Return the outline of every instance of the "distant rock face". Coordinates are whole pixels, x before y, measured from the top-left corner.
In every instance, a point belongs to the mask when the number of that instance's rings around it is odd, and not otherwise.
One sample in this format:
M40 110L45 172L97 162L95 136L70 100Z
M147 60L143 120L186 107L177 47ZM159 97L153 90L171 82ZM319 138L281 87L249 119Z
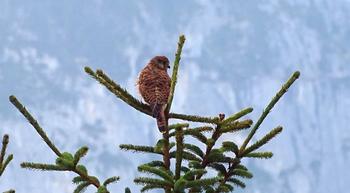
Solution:
M14 109L7 100L10 94L16 95L38 119L49 135L63 151L73 151L83 145L90 146L90 151L85 161L91 173L103 178L119 174L123 181L112 186L111 192L120 192L129 185L134 193L140 188L132 184L138 164L154 159L145 155L136 155L118 150L117 145L121 143L154 144L159 134L153 120L140 114L118 100L83 72L84 65L102 69L136 95L135 83L138 73L153 55L166 55L173 61L178 34L184 33L187 38L181 63L180 77L174 101L173 111L213 115L223 112L229 114L249 106L254 108L251 118L255 121L269 100L294 70L301 70L301 78L276 106L256 136L261 136L276 125L285 126L283 133L264 149L275 152L274 158L266 161L246 160L247 166L254 172L254 178L247 182L247 192L264 193L310 193L347 192L350 175L348 171L350 160L350 134L349 129L350 87L350 2L340 0L238 1L214 2L207 0L173 2L103 1L86 2L78 1L66 3L59 1L0 1L0 134L9 133L12 140L8 150L16 156L1 180L0 190L14 188L19 192L52 193L73 192L72 174L39 172L20 169L19 162L26 161L53 163L55 157L26 121ZM226 138L241 141L243 133ZM95 192L92 188L86 192Z

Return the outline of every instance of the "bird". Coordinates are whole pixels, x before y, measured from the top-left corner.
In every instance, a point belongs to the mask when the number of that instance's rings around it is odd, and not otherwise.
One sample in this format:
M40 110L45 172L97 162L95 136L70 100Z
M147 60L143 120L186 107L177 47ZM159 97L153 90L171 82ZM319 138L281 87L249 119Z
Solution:
M139 75L137 83L139 92L144 100L149 105L152 112L152 117L156 118L158 128L161 133L166 132L167 126L167 119L165 113L165 111L170 93L171 79L168 74L167 71L170 67L168 58L165 56L154 56L142 70Z

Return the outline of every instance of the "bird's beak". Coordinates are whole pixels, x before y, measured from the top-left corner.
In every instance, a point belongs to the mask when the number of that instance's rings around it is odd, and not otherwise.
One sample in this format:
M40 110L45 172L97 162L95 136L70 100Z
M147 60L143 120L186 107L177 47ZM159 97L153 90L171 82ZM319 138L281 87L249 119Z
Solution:
M170 65L166 66L170 69Z

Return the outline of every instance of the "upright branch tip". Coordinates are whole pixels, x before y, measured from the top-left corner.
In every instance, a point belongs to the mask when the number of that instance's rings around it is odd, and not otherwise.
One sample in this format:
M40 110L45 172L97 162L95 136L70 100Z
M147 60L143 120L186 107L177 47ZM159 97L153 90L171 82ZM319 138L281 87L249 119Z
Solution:
M6 133L3 137L2 145L0 153L0 176L1 176L8 165L12 160L13 158L13 154L8 155L6 159L5 158L5 157L7 146L9 142L9 137Z
M293 77L296 79L298 79L300 76L300 71L296 71L293 73Z
M6 133L3 137L3 141L2 142L4 146L6 143L6 146L9 142L9 135L7 134Z
M180 35L179 37L178 46L175 56L174 64L173 69L171 80L170 94L169 97L166 109L166 114L168 114L171 108L172 103L174 95L175 88L177 81L177 76L178 72L179 64L181 57L182 50L185 40L186 39L184 35Z
M61 156L61 152L59 150L54 144L48 137L44 130L42 128L37 121L18 100L14 95L11 95L9 98L10 101L22 114L34 128L37 132L42 138L45 142L50 148L57 156Z
M270 112L271 110L274 106L279 100L288 90L291 85L299 78L300 74L300 72L299 71L295 71L289 79L284 83L280 89L276 94L271 100L261 115L256 123L253 127L249 134L243 143L240 149L240 152L243 152L246 147L253 136L259 127Z
M84 69L85 72L91 75L95 73L93 71L90 67L86 66L85 66Z

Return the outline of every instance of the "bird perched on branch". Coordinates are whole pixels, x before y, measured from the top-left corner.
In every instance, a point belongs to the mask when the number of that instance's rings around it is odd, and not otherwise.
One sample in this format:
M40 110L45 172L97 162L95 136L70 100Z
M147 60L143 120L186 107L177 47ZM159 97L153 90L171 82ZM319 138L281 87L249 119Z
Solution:
M152 111L152 115L157 121L157 125L160 132L165 133L167 125L167 119L165 113L165 111L170 92L171 79L167 73L167 69L170 68L169 61L167 57L163 56L156 56L151 59L144 69L141 72L138 79L138 85L139 91L145 102L149 104Z

